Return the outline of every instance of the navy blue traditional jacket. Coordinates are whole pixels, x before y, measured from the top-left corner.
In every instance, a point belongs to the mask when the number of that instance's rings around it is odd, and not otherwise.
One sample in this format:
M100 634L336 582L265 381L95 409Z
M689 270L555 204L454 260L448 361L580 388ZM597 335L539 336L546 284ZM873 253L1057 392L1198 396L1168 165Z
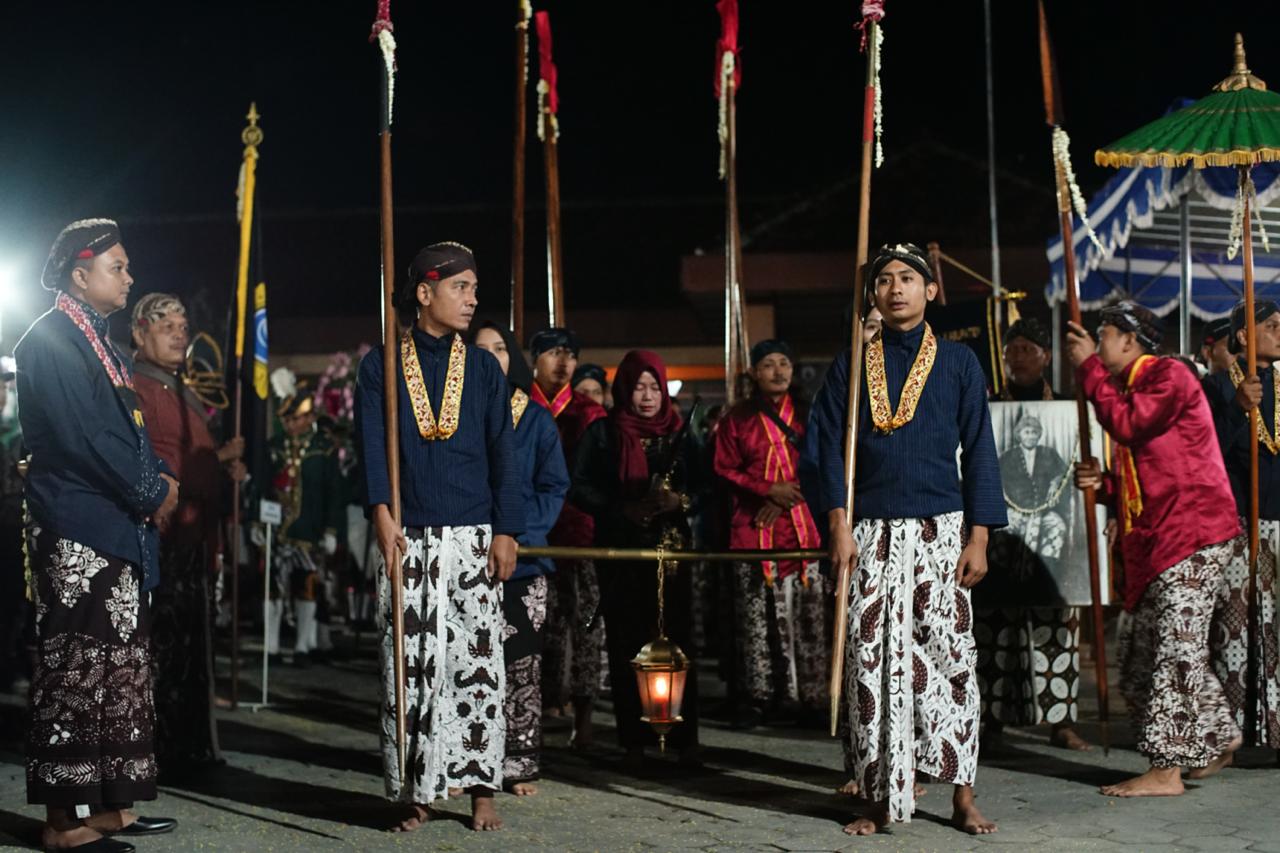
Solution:
M1222 372L1205 377L1202 384L1212 412L1221 451L1239 515L1246 517L1250 514L1248 496L1250 456L1249 416L1235 401L1235 387L1228 373ZM1280 458L1263 445L1259 449L1259 517L1268 520L1280 520ZM1262 424L1271 435L1275 435L1275 418L1274 367L1259 367L1258 374L1261 380L1263 394L1259 409ZM1240 359L1240 368L1244 370L1244 362Z
M508 384L494 356L485 351L468 345L457 432L445 440L426 440L420 435L402 368L398 370L400 480L403 523L407 527L492 525L494 535L520 536L526 528L523 488L513 435ZM356 397L356 440L364 473L366 509L390 502L384 430L382 348L375 347L360 361ZM436 338L415 327L412 332L432 410L439 416L453 336Z
M570 485L569 477L555 420L543 406L529 402L514 433L517 456L523 488L523 499L526 516L525 533L517 539L520 545L546 546L548 534L558 518ZM554 562L549 559L520 559L512 580L554 572Z
M41 528L143 568L143 590L153 589L159 582L157 529L146 521L162 504L170 488L159 475L173 473L154 453L144 425L135 421L136 396L131 389L114 387L88 338L65 312L54 308L36 320L15 348L20 423L31 459L25 483L25 497L33 519ZM106 319L87 305L79 305L115 366L127 376L132 375L132 362L108 340Z
M855 518L922 518L963 510L967 525L1005 526L1007 519L987 397L985 377L975 355L968 347L938 338L935 361L911 422L887 435L874 431L864 368L856 451ZM815 518L845 505L843 446L847 417L850 354L846 349L832 363L810 413L805 454L810 457L800 468L818 479L807 491L816 498ZM924 322L906 333L883 327L883 344L886 380L891 408L896 412L903 385L921 345ZM956 463L956 449L960 449L960 472Z

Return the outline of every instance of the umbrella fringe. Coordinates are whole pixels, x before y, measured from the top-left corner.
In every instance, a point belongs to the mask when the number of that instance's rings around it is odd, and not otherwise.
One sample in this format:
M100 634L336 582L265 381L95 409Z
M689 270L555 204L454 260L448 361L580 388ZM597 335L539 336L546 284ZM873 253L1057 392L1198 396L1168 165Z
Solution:
M1259 163L1280 161L1280 148L1263 148L1254 150L1244 149L1226 152L1213 152L1202 154L1163 152L1112 152L1100 150L1095 153L1095 163L1101 167L1128 168L1138 166L1153 167L1157 166L1176 167L1191 164L1198 169L1209 167L1255 165Z

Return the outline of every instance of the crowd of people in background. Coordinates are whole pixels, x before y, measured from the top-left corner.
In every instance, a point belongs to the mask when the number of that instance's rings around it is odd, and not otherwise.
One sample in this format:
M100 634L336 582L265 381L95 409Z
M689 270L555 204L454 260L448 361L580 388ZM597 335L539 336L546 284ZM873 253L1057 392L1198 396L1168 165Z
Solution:
M1077 607L974 607L969 591L1001 557L987 537L1007 525L1042 559L1059 559L1074 491L1052 491L1070 466L1040 443L1044 425L1029 415L1014 428L1019 445L996 454L987 381L972 350L934 335L923 313L937 290L929 260L914 244L885 245L870 266L855 495L849 504L843 469L851 354L837 355L813 401L799 391L793 346L772 338L750 348L749 393L729 407L679 399L659 353L633 349L612 369L581 361L580 338L567 327L538 330L525 350L507 327L476 322L477 261L464 245L436 243L416 255L397 299L407 329L395 346L399 424L385 429L382 348L374 347L355 368L349 423L336 424L309 383L278 372L267 478L250 478L243 439L220 437L215 412L184 379L191 332L181 299L154 291L133 302L131 358L107 335L106 316L126 307L132 282L118 228L106 219L71 224L56 241L43 277L57 304L29 330L0 379L0 687L29 691L28 778L30 801L48 806L45 844L61 847L173 830L173 820L137 817L130 804L155 797L156 777L204 772L221 762L215 716L214 617L226 569L269 578L264 644L272 662L326 665L347 648L339 633L372 629L380 647L380 727L388 797L410 808L397 829L421 827L436 799L471 795L475 829L500 828L494 794L536 795L546 723L565 719L573 748L595 747L593 712L608 695L626 768L641 772L656 745L629 662L655 634L661 593L667 635L702 668L714 659L727 688L724 707L710 708L692 676L669 744L682 767L700 767L699 720L711 713L735 726L826 726L836 572L852 572L842 738L850 794L866 806L845 831L862 836L911 817L920 783L954 784L955 826L971 834L996 831L973 800L980 742L995 743L1003 727L1048 724L1051 743L1070 750L1091 748L1078 729L1082 614ZM1121 796L1181 793L1183 769L1203 778L1226 765L1241 741L1246 696L1257 696L1261 743L1280 747L1280 682L1274 629L1258 637L1259 684L1247 685L1249 572L1243 531L1250 443L1261 441L1262 625L1276 626L1274 554L1280 549L1279 412L1280 306L1263 301L1257 305L1259 379L1242 375L1243 308L1206 328L1198 365L1162 357L1159 318L1129 302L1103 310L1096 336L1072 325L1065 347L1079 383L1118 449L1108 472L1089 459L1075 465L1075 484L1100 491L1123 564L1122 684L1150 771L1105 792ZM825 551L830 558L718 564L525 558L520 546ZM1063 400L1048 375L1055 338L1041 323L1024 318L1003 334L1004 401ZM228 526L234 484L283 508L279 525ZM402 667L407 688L408 752L404 776L398 770L395 672ZM401 566L404 660L394 661L389 565ZM387 438L399 442L401 507L392 513ZM261 581L243 583L242 616L262 612ZM1263 422L1254 436L1247 413L1257 407ZM229 566L232 536L243 559Z

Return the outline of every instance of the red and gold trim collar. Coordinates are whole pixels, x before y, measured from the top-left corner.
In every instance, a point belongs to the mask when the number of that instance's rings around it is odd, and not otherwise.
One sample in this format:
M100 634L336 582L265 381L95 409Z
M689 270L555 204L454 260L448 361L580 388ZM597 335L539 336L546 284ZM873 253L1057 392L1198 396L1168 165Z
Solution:
M573 398L573 391L570 385L563 386L553 400L549 400L539 385L535 381L531 388L530 396L533 401L549 411L554 418L558 418L565 410Z

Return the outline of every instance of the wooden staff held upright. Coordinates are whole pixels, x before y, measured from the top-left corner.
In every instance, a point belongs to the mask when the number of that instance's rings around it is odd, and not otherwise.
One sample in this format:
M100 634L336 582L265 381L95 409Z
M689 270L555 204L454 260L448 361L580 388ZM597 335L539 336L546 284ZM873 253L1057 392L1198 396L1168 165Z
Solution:
M513 172L511 306L510 324L517 343L524 345L524 297L525 167L526 151L529 27L532 11L530 0L517 0L518 16L516 25Z
M558 165L558 105L557 70L553 60L551 28L548 11L539 11L535 16L538 38L540 79L538 84L539 110L538 134L544 145L547 221L548 298L550 326L561 327L565 325L565 316L561 235L560 191Z
M875 161L875 119L879 64L880 21L884 10L869 3L863 6L864 14L870 9L877 13L863 18L863 29L867 42L867 68L864 103L859 210L850 347L849 392L844 450L846 498L845 506L846 518L852 528L856 472L856 448L861 392L863 351L862 326L865 286L864 273L869 253L869 223L872 168ZM838 574L829 687L830 701L830 735L836 737L842 687L852 566L842 565Z
M395 74L395 43L389 11L390 0L379 0L377 14L370 38L380 49L384 66L382 78L382 105L380 126L381 264L383 323L383 383L385 444L389 484L389 509L397 530L402 526L398 421L398 380L396 360L399 325L395 305L391 138ZM395 692L395 713L398 780L402 786L405 778L407 738L404 651L403 588L401 559L394 559L388 567L391 596Z
M1057 92L1056 78L1043 3L1038 3L1040 31L1039 43L1046 122L1055 130L1054 158L1057 197L1064 259L1064 271L1069 317L1074 324L1081 325L1082 320L1078 294L1079 286L1075 261L1070 189L1067 168L1065 144L1059 145L1058 140L1066 140L1061 130L1061 102ZM1091 591L1091 618L1094 630L1093 644L1102 742L1105 754L1109 752L1109 700L1099 554L1096 493L1092 487L1083 490L1086 539ZM1089 411L1082 387L1077 386L1076 397L1079 429L1080 459L1084 462L1092 462Z

